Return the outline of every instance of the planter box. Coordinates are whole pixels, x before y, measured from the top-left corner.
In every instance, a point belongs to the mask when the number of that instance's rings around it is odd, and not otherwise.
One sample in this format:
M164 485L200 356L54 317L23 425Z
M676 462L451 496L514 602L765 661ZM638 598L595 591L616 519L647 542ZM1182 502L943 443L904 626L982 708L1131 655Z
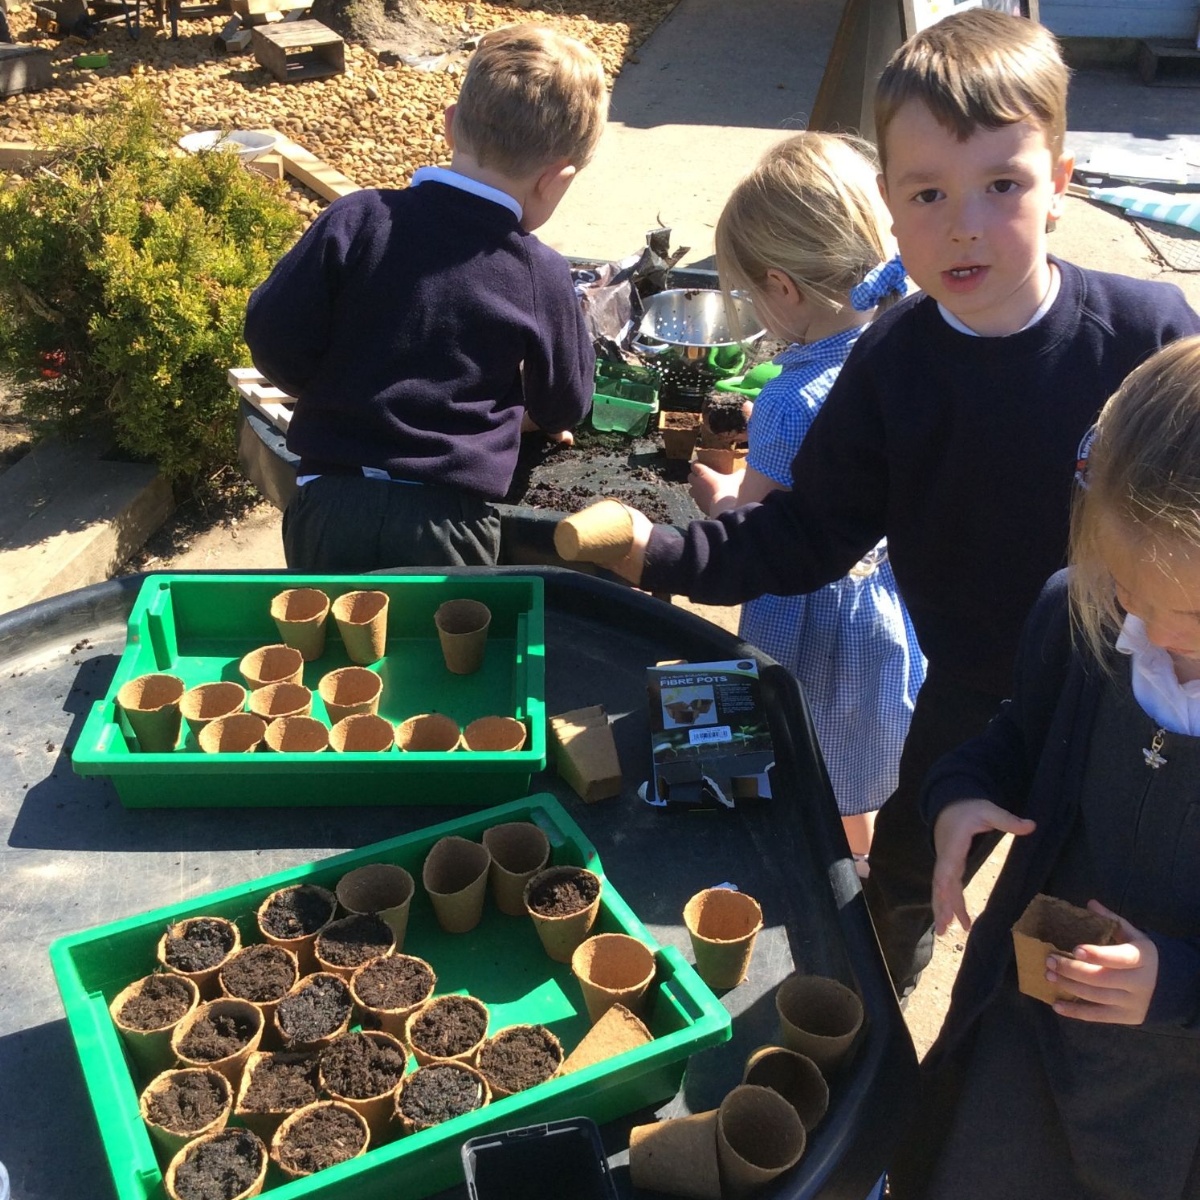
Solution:
M438 576L389 576L209 575L151 575L144 581L129 620L126 646L105 698L93 704L71 758L77 774L110 777L125 807L262 806L461 803L478 805L516 798L528 792L531 773L546 766L543 587L541 579L514 576L469 579ZM384 678L379 713L394 724L418 713L439 711L463 726L482 715L513 716L527 725L527 746L518 752L356 753L203 753L184 724L174 752L142 754L114 700L121 685L150 671L179 675L188 687L221 680L241 681L237 664L250 649L281 641L269 611L271 598L282 589L308 586L320 588L332 598L355 589L381 590L390 596L386 657L370 667ZM443 601L471 598L489 605L492 617L484 666L473 675L453 675L445 669L432 615ZM304 666L304 684L313 690L313 717L329 722L316 686L322 675L350 664L331 614L323 657Z
M477 841L490 825L527 819L541 826L551 841L553 865L583 865L603 878L603 868L593 847L553 796L539 795L54 941L50 957L120 1200L160 1200L163 1170L138 1111L138 1091L149 1081L133 1075L106 1006L129 982L155 969L155 944L166 925L189 916L222 915L238 923L245 943L259 941L254 911L273 890L303 881L332 888L343 874L366 863L396 862L419 879L424 857L436 840L450 833ZM595 932L624 932L654 948L657 972L644 1018L654 1037L652 1042L421 1132L386 1143L360 1157L294 1182L285 1182L272 1165L263 1194L285 1200L418 1200L462 1181L460 1148L466 1139L496 1130L584 1115L602 1123L674 1096L691 1053L730 1038L731 1017L675 948L660 948L611 884L605 880ZM590 1028L582 996L568 966L547 958L531 921L502 915L489 897L481 924L468 935L446 935L438 928L427 893L417 887L403 950L428 959L438 975L438 994L469 992L490 1006L490 1032L519 1022L548 1025L569 1053Z

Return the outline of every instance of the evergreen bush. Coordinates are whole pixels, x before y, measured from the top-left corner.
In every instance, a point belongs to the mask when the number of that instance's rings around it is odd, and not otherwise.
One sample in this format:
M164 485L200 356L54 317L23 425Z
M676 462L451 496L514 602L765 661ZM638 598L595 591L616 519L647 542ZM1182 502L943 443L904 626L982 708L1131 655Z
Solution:
M157 462L169 479L184 486L235 460L236 396L226 382L226 368L250 361L241 334L247 297L295 238L301 220L276 185L223 151L181 156L146 87L131 86L100 116L76 117L55 127L44 140L55 148L49 161L0 187L0 370L18 382L25 411L66 433L109 432L122 451Z

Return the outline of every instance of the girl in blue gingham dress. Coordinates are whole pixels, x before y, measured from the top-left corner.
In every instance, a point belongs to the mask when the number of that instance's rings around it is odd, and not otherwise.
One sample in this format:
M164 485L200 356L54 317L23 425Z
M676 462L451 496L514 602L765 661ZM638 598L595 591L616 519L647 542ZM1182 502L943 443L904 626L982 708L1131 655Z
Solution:
M878 196L870 147L842 136L805 132L776 145L728 199L716 231L717 261L723 287L748 293L769 333L793 343L776 358L782 373L763 387L750 417L748 466L742 475L722 476L700 465L693 466L692 494L709 515L762 499L770 490L791 487L791 463L859 334L880 307L905 291L904 273L885 232L891 224ZM875 812L895 789L900 754L926 665L900 597L883 542L846 577L806 596L764 596L744 605L739 633L796 675L804 691L850 846L858 860L867 854Z

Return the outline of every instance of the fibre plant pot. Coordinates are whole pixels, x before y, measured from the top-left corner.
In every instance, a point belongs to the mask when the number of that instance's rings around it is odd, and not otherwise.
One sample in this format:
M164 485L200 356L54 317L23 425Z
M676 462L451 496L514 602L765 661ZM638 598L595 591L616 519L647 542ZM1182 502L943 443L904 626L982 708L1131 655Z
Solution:
M152 1141L168 1158L174 1155L187 1143L206 1134L225 1128L233 1109L233 1090L227 1077L213 1068L185 1068L163 1071L150 1082L139 1097L139 1110Z
M799 1161L806 1147L806 1131L796 1111L782 1096L770 1089L743 1084L736 1087L723 1099L718 1109L717 1126L717 1152L723 1195L734 1200L746 1200Z
M270 1155L284 1176L290 1180L300 1179L365 1153L370 1143L370 1130L364 1118L352 1108L338 1101L317 1101L291 1114L285 1118L272 1138Z
M479 601L468 599L455 599L444 603L436 610L434 618L446 668L453 674L463 675L477 673L483 662L492 615L488 606Z
M393 1126L395 1095L407 1068L408 1054L400 1040L381 1030L347 1034L321 1052L319 1058L319 1078L322 1089L332 1099L348 1105L361 1115L370 1128L372 1145L379 1145L388 1138Z
M395 736L396 745L401 751L411 753L452 752L460 746L461 731L457 723L450 717L436 713L414 715L404 720L397 726Z
M264 1020L264 1037L271 1033L274 1012L278 1003L295 985L300 976L296 955L285 947L268 943L261 943L243 947L230 956L218 972L218 983L223 996L249 1001L261 1010Z
M124 714L136 738L138 749L145 753L160 753L173 751L178 740L181 720L180 701L186 689L183 680L170 674L152 673L131 679L118 690L115 704Z
M377 913L351 915L331 922L317 935L314 950L319 970L340 976L348 982L357 968L374 959L388 956L394 952L396 939L393 930Z
M248 653L240 660L238 669L252 691L277 683L302 683L304 661L300 651L280 643L257 648Z
M699 434L701 417L699 413L663 411L659 413L658 427L663 443L665 456L669 459L683 461L691 460Z
M290 1114L320 1098L319 1061L317 1052L259 1052L251 1055L247 1061L237 1095L234 1112L238 1120L268 1143L284 1119Z
M571 961L572 972L579 983L590 1020L594 1024L615 1004L620 1004L636 1015L641 1015L646 994L655 976L656 966L653 952L637 939L625 934L598 934L587 939L574 951Z
M427 855L422 868L422 883L431 900L439 926L446 933L465 933L475 928L481 920L491 860L490 852L480 843L456 836L447 836L435 843Z
M169 972L151 975L135 981L122 990L109 1004L109 1011L115 1026L140 1076L145 1080L172 1065L175 1057L170 1045L172 1033L180 1021L200 1003L199 989L194 981L186 976Z
M347 981L336 975L325 972L316 972L300 979L290 992L278 1003L274 1015L274 1028L280 1043L288 1050L322 1050L347 1031L353 1011L353 1003Z
M758 902L745 893L725 888L710 888L697 893L689 899L683 911L684 922L689 934L696 962L697 973L710 987L720 990L737 986L746 978L755 942L762 925L762 912Z
M744 446L724 447L707 447L701 446L695 450L695 461L721 474L731 475L745 468L748 448Z
M197 737L202 729L213 720L233 715L242 711L246 702L247 690L239 684L229 681L202 684L185 692L180 699L180 711L192 734Z
M1046 957L1051 954L1073 959L1075 946L1114 944L1122 940L1119 924L1111 918L1107 918L1058 898L1038 893L1030 902L1011 930L1017 967L1018 988L1022 993L1049 1004L1061 999L1072 999L1073 995L1046 979Z
M201 750L209 754L226 753L253 753L261 745L266 731L267 723L262 717L251 713L237 713L227 717L219 718L207 724L200 732L197 739Z
M717 1109L680 1118L672 1118L634 1127L630 1131L629 1154L630 1179L635 1190L656 1192L698 1200L723 1200L716 1145Z
M329 749L329 730L322 722L309 716L277 717L268 724L264 736L264 744L270 751L282 753L320 753Z
M436 985L436 974L428 962L414 956L397 953L365 964L356 970L350 981L351 995L362 1017L363 1029L378 1028L403 1040L407 1019L432 996Z
M163 1181L166 1194L171 1200L246 1200L260 1194L265 1182L268 1165L267 1148L253 1132L245 1129L228 1128L204 1136L183 1147L169 1163Z
M305 662L318 660L324 652L326 637L326 623L331 604L328 596L321 589L305 587L285 590L272 597L270 611L283 643L300 651Z
M829 1087L820 1070L812 1060L796 1052L777 1046L764 1046L753 1052L748 1059L744 1069L743 1082L752 1085L767 1087L779 1093L797 1112L807 1132L811 1132L826 1114L829 1102Z
M820 976L793 974L781 983L776 992L776 1007L780 1020L781 1041L783 1045L811 1059L828 1079L849 1052L862 1025L864 1008L857 994L839 981Z
M465 1063L454 1061L438 1061L420 1067L403 1081L396 1095L396 1115L404 1134L418 1132L485 1106L491 1100L488 1082L476 1069Z
M492 894L498 908L507 915L520 916L525 915L524 896L525 884L547 865L550 853L549 839L541 828L531 822L508 822L485 829L481 841L491 855L489 878Z
M352 663L363 666L376 662L384 657L386 647L389 601L389 596L382 591L359 590L345 593L333 602L332 612L341 636L346 653Z
M259 1048L264 1028L262 1013L256 1006L246 1001L225 998L202 1003L178 1024L172 1035L171 1045L176 1057L183 1066L212 1068L223 1073L235 1089L239 1085L242 1071L249 1055Z
M202 999L211 999L220 995L218 976L220 969L241 946L241 934L237 925L224 917L201 916L185 919L168 926L158 941L156 955L158 962L168 971L184 976L196 984Z
M375 714L363 713L346 717L332 726L329 735L329 746L337 753L365 753L386 754L392 750L395 737L395 729L386 719Z
M486 1005L475 997L455 994L436 997L428 1001L409 1016L405 1026L404 1040L421 1066L437 1061L451 1061L461 1063L473 1063L486 1038L489 1015Z
M526 885L523 899L525 908L531 917L547 955L556 962L569 963L576 948L588 937L598 915L601 891L601 879L586 868L566 865L549 867L533 876Z
M527 732L524 722L505 716L485 716L471 722L463 729L462 740L463 749L469 752L517 752L523 748L527 739Z
M298 884L276 890L266 897L256 912L256 920L259 930L266 941L281 946L295 953L302 976L316 968L313 947L318 932L334 919L337 903L334 893L318 885Z
M346 717L362 714L377 714L382 692L383 681L379 674L362 666L350 666L329 672L320 679L318 686L318 692L324 704L331 724L335 724Z
M311 716L312 702L312 693L308 688L298 683L286 682L267 685L250 693L249 702L249 710L269 723L281 717Z
M554 529L554 548L559 557L568 562L614 563L625 557L633 546L633 521L630 509L617 500L606 497L559 521Z
M567 1057L559 1073L565 1075L646 1045L653 1041L653 1036L647 1026L634 1014L619 1002L610 1007L588 1031Z
M563 1048L552 1032L543 1025L512 1025L487 1039L479 1051L476 1067L488 1082L493 1099L500 1099L528 1089L553 1078L559 1071L564 1060Z
M387 923L395 937L395 952L402 950L407 928L410 907L415 890L415 883L410 873L402 867L387 863L373 863L353 870L342 876L334 890L341 909L348 915L375 913Z

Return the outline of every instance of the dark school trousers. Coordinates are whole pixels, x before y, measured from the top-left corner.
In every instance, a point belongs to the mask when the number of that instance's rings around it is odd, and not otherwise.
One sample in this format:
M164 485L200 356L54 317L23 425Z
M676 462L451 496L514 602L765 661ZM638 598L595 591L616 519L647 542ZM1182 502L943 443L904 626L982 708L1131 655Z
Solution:
M1002 698L945 679L931 667L918 695L899 763L897 788L878 812L869 856L870 872L864 883L864 893L895 989L902 999L911 992L933 953L932 877L935 861L931 831L920 815L919 802L925 775L940 757L981 732L999 708ZM971 877L990 848L980 845L967 868Z
M283 514L283 541L288 569L314 573L361 573L394 567L485 566L497 564L500 547L500 517L495 507L479 497L455 488L401 483L352 475L324 475L300 487Z

